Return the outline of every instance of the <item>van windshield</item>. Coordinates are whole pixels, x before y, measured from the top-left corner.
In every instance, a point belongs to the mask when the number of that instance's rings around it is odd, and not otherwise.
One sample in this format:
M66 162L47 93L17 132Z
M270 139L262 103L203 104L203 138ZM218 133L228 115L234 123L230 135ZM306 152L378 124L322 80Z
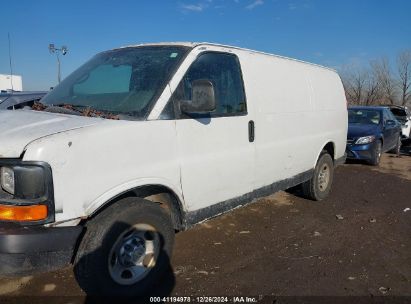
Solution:
M47 106L60 106L72 109L87 109L87 111L104 112L114 115L120 115L130 116L134 119L145 119L156 100L164 89L168 81L183 59L189 48L180 46L148 46L146 47L131 47L109 51L98 54L71 74L42 99L41 103Z

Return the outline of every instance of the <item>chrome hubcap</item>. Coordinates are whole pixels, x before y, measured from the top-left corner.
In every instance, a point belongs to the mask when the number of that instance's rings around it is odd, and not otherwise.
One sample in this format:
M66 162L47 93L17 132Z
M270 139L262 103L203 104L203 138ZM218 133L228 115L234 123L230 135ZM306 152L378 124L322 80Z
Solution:
M159 252L159 238L153 226L145 224L138 224L119 236L111 250L109 256L108 265L111 278L117 283L123 285L129 285L134 284L144 278L154 266Z
M320 190L323 191L326 189L329 183L330 175L330 169L328 165L329 164L323 164L319 172L318 179L318 185Z

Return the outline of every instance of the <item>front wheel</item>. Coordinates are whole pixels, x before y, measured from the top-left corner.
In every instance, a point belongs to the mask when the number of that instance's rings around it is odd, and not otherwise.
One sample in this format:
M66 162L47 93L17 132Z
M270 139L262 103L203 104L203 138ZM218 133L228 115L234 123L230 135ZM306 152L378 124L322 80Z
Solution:
M382 144L380 140L378 141L377 141L372 151L371 152L371 158L369 161L370 164L374 166L378 166L379 165L382 153Z
M80 287L89 295L141 296L149 291L150 287L159 280L167 269L171 269L169 262L174 240L174 231L170 215L158 204L139 198L125 198L104 210L86 224L86 232L79 247L75 262L75 274Z
M303 195L308 198L312 200L319 201L327 197L331 189L333 179L334 165L332 158L327 152L323 152L320 156L318 160L315 168L314 173L311 179L303 183L302 186Z

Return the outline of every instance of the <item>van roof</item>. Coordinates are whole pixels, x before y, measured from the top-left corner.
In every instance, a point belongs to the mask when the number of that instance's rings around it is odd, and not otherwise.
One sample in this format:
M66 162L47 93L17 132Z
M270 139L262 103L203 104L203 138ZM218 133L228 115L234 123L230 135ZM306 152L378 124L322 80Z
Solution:
M336 72L336 70L332 68L312 63L297 59L291 58L284 56L259 51L233 46L220 44L216 43L200 42L161 42L157 43L147 43L132 45L123 46L117 49L134 47L149 46L183 46L193 48L199 46L216 46L234 49L265 55L271 56L288 60L295 61L301 63L326 69Z

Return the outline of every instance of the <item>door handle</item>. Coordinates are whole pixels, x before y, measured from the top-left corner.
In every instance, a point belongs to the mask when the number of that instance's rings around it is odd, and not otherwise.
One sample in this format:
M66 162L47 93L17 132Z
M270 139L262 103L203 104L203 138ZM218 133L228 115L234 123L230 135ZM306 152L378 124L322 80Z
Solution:
M248 124L248 130L249 142L254 142L255 136L255 126L254 121L250 120Z

